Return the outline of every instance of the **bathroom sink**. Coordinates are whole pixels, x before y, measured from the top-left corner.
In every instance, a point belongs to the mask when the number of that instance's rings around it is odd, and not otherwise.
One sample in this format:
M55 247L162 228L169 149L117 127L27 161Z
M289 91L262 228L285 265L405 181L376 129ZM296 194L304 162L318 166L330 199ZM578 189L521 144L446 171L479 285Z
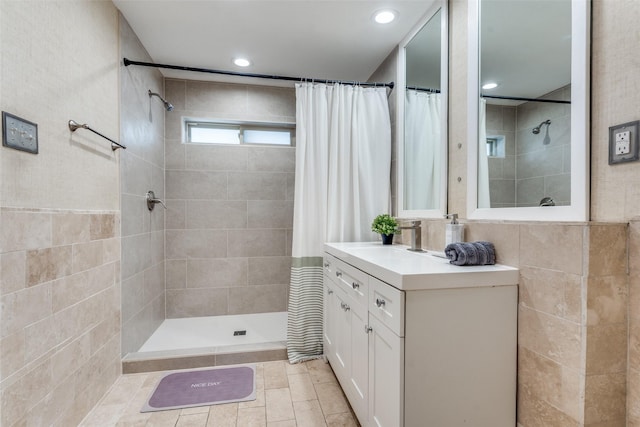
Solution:
M381 254L410 254L417 255L422 257L427 256L448 260L444 252L441 252L429 250L424 250L416 251L410 250L409 246L397 244L391 245L383 245L370 242L362 242L362 245L356 244L350 246L355 250L369 252L369 251Z
M408 246L402 245L392 245L388 248L393 251L399 251L404 253L406 252L422 256L426 255L438 258L448 259L445 253L443 252L428 250L412 251ZM376 249L374 246L369 249Z

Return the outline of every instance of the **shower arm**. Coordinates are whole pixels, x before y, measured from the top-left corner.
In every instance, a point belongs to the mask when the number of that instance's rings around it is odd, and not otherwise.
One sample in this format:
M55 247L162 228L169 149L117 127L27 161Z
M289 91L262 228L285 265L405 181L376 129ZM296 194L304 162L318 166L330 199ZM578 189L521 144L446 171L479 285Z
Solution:
M540 132L542 125L545 125L545 123L548 127L551 123L551 121L552 120L548 119L542 122L537 126L532 129L532 133L534 134L538 134Z
M149 97L155 96L159 98L163 103L167 111L172 111L174 108L174 106L163 98L161 95L155 92L152 92L149 88L148 93Z

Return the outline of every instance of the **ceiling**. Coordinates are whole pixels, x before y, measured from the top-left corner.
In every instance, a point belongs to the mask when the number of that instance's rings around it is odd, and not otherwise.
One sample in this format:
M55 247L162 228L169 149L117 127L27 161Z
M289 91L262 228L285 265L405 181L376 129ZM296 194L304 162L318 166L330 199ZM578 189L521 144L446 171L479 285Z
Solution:
M437 0L114 0L115 5L119 8L149 53L153 62L239 72L335 80L366 81L388 55L418 24L428 12L433 13ZM535 98L570 83L571 23L571 3L567 0L520 0L516 1L484 0L481 4L481 82L496 81L500 86L486 94ZM209 74L159 69L167 77L290 86L291 82L250 79ZM438 30L434 26L433 31L422 31L411 44L421 52L418 56L428 63L419 67L423 74L436 65L433 73L437 81L438 45L417 40L422 36L436 39ZM387 25L376 24L372 18L375 11L389 8L398 12L397 20ZM232 59L241 56L252 60L252 65L243 69L234 65ZM428 44L436 48L430 53L418 46ZM427 86L435 84L420 81Z
M241 72L335 80L366 81L388 55L421 19L436 0L326 0L322 1L306 0L271 1L267 0L114 0L115 5L119 8L147 50L154 62L159 63ZM248 80L234 77L160 69L166 77L243 82ZM375 11L387 8L395 10L398 16L394 22L384 25L376 24L372 19ZM233 65L232 59L240 56L249 58L253 63L248 67L242 68ZM266 82L261 79L260 84L277 84L272 81ZM140 58L128 58L132 60L145 60Z

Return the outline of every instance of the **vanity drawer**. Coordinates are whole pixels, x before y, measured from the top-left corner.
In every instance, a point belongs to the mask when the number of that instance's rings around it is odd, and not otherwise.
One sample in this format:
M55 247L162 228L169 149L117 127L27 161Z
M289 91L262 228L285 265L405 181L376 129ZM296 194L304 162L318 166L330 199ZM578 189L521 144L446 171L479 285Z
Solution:
M346 293L355 303L360 305L366 310L368 303L369 276L360 270L350 265L345 263L338 259L334 259L334 277L339 288L343 289Z
M333 281L336 282L335 269L338 262L338 260L334 257L330 255L325 253L324 259L323 262L323 273Z
M374 316L381 321L400 337L404 337L404 317L405 293L375 278L370 277L369 281L371 289L369 295L369 312Z

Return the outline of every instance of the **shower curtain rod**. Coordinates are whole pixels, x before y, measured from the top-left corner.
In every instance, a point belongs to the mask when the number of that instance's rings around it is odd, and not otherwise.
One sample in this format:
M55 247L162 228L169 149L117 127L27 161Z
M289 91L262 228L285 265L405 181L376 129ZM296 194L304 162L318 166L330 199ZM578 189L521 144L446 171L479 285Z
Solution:
M557 100L546 99L534 98L516 97L502 96L497 96L480 94L480 96L484 98L499 99L509 100L522 101L540 102L545 103L554 103L567 104L571 104L571 101Z
M440 93L442 92L438 89L428 88L417 87L413 87L407 86L406 89L409 90L413 90L423 92L436 93Z
M237 72L211 69L162 64L136 61L123 58L124 66L135 65L162 68L186 71L200 72L214 74L218 74L242 77L247 77L302 82L325 83L325 84L336 83L366 86L383 87L394 88L394 82L385 83L367 82L346 81L322 79L295 77L262 74L246 73L241 73Z

